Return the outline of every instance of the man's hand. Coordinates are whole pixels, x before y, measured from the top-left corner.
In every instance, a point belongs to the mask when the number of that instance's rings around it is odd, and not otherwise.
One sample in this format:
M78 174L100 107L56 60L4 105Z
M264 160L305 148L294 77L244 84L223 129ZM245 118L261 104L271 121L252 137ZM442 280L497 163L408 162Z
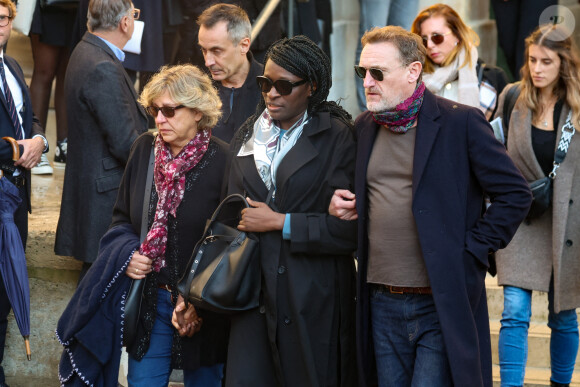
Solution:
M186 309L183 297L179 295L172 317L172 324L177 329L180 336L184 336L191 337L200 330L203 322L203 319L198 316L193 305L190 303Z
M247 232L264 232L278 230L282 230L284 225L285 215L273 211L269 206L262 202L253 201L249 198L246 198L248 202L253 208L246 208L242 210L242 217L238 226L239 230Z
M19 160L14 163L15 166L24 167L22 168L30 169L37 165L40 161L41 156L43 151L45 147L43 139L40 136L35 138L31 139L18 140L17 143L23 146L24 150Z
M329 214L339 218L343 220L354 220L358 218L358 215L356 209L356 201L355 194L348 190L338 189L334 193L329 206Z

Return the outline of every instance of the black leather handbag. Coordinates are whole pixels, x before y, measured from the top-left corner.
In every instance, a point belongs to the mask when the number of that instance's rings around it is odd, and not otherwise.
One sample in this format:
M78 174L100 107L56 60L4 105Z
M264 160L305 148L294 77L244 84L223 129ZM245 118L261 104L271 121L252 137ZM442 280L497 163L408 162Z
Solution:
M137 330L141 308L143 293L147 278L142 279L132 280L125 302L124 314L123 337L123 345L129 349L135 341L137 334ZM140 233L141 241L146 239L148 227L148 215L149 203L151 194L153 177L154 159L154 146L150 155L147 174L143 207L141 229Z
M575 129L571 122L571 111L567 117L566 122L562 128L562 132L560 140L554 156L553 169L548 176L528 183L533 196L533 200L527 216L528 219L533 219L542 215L550 206L552 202L553 181L556 177L558 168L565 158L572 138L575 133Z
M227 206L230 210L233 201L237 202L236 213L249 206L245 198L238 194L233 194L223 200L213 214L207 224L202 238L197 242L188 265L188 270L176 286L186 302L191 302L194 306L220 313L230 314L251 309L258 307L261 283L261 276L259 262L259 242L253 235L240 231L236 228L237 220L235 225L229 225L222 221L223 216L222 211Z

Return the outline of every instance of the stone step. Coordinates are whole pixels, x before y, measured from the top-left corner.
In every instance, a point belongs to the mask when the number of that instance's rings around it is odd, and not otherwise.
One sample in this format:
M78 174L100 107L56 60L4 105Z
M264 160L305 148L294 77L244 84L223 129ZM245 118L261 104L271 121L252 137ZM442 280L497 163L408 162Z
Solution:
M542 368L526 367L526 373L525 378L524 387L537 387L550 386L550 372L549 368ZM500 370L498 365L493 365L493 375L494 387L500 387ZM570 384L571 387L580 387L580 376L574 374L572 380Z
M550 368L550 354L549 350L550 340L550 330L546 324L538 323L531 323L530 326L528 336L528 354L527 367L538 368ZM500 325L499 320L490 320L490 329L492 349L492 356L493 362L496 366L499 362L498 353L498 344ZM580 371L578 356L577 358L575 369Z

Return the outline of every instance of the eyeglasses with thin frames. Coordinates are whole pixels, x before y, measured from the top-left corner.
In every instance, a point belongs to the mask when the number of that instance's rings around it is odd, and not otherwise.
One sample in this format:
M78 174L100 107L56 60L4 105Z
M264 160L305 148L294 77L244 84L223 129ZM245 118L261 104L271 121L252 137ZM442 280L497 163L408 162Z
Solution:
M273 85L278 93L283 96L291 94L294 87L301 85L309 81L306 80L302 80L294 82L287 80L278 80L274 81L264 76L257 76L256 79L261 92L266 93L270 92Z
M138 20L140 17L140 9L134 8L132 14L134 20Z
M438 33L434 33L429 36L421 36L424 46L427 47L429 39L436 45L438 45L444 42L446 36L452 33L450 32L452 31L442 34Z
M155 118L156 118L160 110L164 117L168 118L172 118L175 114L175 110L180 109L186 107L183 105L179 105L174 107L166 106L158 107L154 106L150 106L146 107L146 110L148 114Z
M6 26L10 23L13 18L13 17L8 16L4 15L0 15L0 27L4 27Z
M377 81L383 81L384 77L383 70L376 68L367 68L360 66L355 65L354 68L356 75L360 78L364 80L366 76L367 71L368 71L373 79Z

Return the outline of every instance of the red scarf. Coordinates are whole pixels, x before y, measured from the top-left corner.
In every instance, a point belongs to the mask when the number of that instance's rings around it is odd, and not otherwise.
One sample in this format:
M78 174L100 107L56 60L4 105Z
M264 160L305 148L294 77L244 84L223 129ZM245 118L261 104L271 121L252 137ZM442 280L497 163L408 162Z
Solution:
M153 260L153 270L157 271L166 266L165 255L167 240L167 229L168 215L176 216L176 212L183 198L185 189L185 175L190 170L201 160L207 150L211 134L211 130L204 130L197 133L193 139L173 158L169 145L163 140L161 136L157 136L155 144L155 156L154 177L155 187L159 198L156 209L154 220L145 240L141 246L139 252Z

